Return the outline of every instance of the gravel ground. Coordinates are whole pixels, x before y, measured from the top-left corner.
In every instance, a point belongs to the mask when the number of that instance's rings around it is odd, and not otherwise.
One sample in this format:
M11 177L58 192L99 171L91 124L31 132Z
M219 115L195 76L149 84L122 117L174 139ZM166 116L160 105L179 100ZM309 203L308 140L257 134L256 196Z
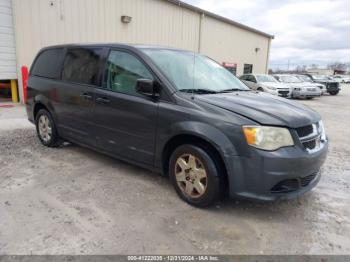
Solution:
M350 85L346 85L338 96L327 96L309 101L299 100L321 113L331 142L329 156L323 168L323 174L320 184L311 192L296 200L268 203L228 200L208 209L196 209L181 201L166 178L77 146L66 145L58 149L43 148L36 137L34 127L27 122L23 107L18 106L8 109L0 107L0 254L180 254L206 253L217 254L350 254L350 103Z

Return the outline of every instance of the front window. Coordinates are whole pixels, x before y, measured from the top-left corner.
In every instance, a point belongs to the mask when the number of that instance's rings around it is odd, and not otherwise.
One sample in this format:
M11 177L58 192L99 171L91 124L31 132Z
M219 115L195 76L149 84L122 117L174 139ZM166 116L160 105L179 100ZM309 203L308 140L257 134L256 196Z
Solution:
M286 76L280 76L279 78L281 82L290 83L298 83L302 82L301 80L294 76L284 75Z
M250 90L242 82L226 69L219 64L205 56L186 51L181 51L162 49L154 49L151 48L142 50L146 53L174 86L179 90L183 92L200 92L213 93L229 91Z
M150 72L141 61L134 56L128 53L121 51L111 51L107 61L105 76L103 87L109 90L132 95L138 95L135 89L137 80L142 79L148 79L153 80L153 76Z
M259 83L260 82L278 82L275 78L269 75L257 75L256 77Z

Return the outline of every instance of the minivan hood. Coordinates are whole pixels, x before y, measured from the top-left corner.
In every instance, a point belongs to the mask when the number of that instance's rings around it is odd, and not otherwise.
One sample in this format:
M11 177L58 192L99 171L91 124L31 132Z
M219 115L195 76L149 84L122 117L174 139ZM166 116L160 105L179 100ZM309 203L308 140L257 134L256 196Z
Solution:
M286 99L276 96L260 92L246 91L241 91L241 92L207 95L197 95L196 98L201 101L233 112L248 118L263 125L284 126L292 128L295 128L312 124L320 120L319 114L307 107L297 102L290 101Z

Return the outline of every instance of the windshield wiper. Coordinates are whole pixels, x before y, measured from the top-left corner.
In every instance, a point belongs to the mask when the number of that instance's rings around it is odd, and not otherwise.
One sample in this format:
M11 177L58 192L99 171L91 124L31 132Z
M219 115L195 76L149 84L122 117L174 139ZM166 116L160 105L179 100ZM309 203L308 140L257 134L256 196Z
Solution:
M245 90L246 89L233 88L231 89L227 89L219 91L217 92L220 93L226 93L240 91L251 91L249 89Z
M203 94L214 94L219 93L213 90L207 89L181 89L178 91L188 93Z

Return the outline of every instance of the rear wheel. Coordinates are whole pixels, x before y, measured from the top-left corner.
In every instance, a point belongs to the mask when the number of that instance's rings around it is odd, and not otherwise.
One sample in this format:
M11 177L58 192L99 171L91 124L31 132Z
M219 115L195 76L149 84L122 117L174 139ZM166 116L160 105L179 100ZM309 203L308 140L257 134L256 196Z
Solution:
M336 95L340 92L338 91L332 91L328 93L330 93L330 95Z
M170 178L175 189L178 194L183 200L192 205L199 207L204 207L212 204L221 197L223 190L217 166L214 159L210 155L210 154L200 147L193 145L182 145L174 151L170 159L169 168Z
M61 139L58 135L55 124L51 115L46 109L40 109L36 116L36 128L38 137L42 144L48 147L57 147L61 145L63 141Z
M305 99L310 100L311 100L315 97L308 97Z

